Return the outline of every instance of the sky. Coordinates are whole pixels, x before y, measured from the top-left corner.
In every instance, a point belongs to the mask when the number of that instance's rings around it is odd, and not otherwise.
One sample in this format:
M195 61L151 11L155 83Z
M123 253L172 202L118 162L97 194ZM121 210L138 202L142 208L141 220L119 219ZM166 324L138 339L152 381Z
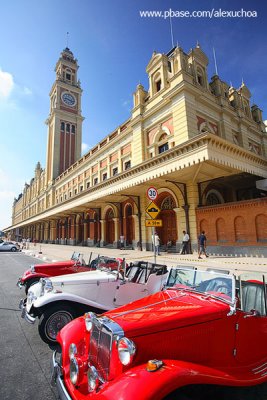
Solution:
M219 77L238 89L243 79L252 94L251 102L259 105L267 119L266 89L267 77L267 39L266 26L267 4L261 0L248 1L244 0L186 0L34 0L0 0L0 229L10 226L13 202L23 190L25 183L32 179L37 161L45 168L46 159L47 127L45 123L49 113L49 93L55 78L54 68L62 50L68 45L76 58L80 67L78 74L83 91L82 100L82 114L85 118L83 125L82 149L84 153L104 137L129 118L133 104L132 95L139 81L148 90L148 78L146 72L146 67L154 51L167 53L172 47L172 40L187 52L199 43L209 59L209 79L215 72L213 57L213 47L215 51ZM189 11L213 10L218 12L222 11L254 11L255 17L230 17L194 18L172 17L171 22L166 12ZM164 11L166 18L141 18L140 11L154 11Z

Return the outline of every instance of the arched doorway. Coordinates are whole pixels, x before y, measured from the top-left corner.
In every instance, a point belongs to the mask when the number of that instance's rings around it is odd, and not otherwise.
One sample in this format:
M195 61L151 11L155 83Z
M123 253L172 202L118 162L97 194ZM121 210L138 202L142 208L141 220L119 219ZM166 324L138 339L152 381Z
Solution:
M175 200L171 194L166 192L160 194L157 200L157 204L161 210L157 218L162 220L162 227L157 228L157 232L160 238L161 245L167 245L167 242L171 241L173 246L175 245L178 237L177 232L176 215L174 210L173 210L176 206Z
M127 204L125 208L125 220L126 224L125 226L126 240L127 244L132 244L134 237L134 232L133 213L133 209L131 204Z
M115 231L114 216L114 212L111 208L107 211L106 216L106 243L109 244L113 244L113 243L115 240Z

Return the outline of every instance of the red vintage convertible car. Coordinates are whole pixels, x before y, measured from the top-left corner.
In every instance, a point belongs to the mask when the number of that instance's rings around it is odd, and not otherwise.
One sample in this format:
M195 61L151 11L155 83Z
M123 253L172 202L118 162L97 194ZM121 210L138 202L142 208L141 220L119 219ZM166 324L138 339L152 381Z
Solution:
M105 266L111 269L118 269L118 261L120 264L124 261L119 258L116 259L108 257L103 256L99 256L91 261L91 255L88 264L84 261L82 254L74 252L70 260L50 263L32 265L29 269L24 272L23 276L18 279L17 286L20 288L25 287L25 291L27 295L30 286L31 286L42 278L44 278L63 275L81 272L86 272L96 268L98 266Z
M90 313L71 322L60 331L57 338L62 350L61 354L55 350L53 357L53 369L52 380L57 387L60 399L68 400L110 399L131 400L192 399L187 391L200 385L243 386L256 385L267 381L267 339L266 292L265 276L245 275L239 277L206 271L183 269L172 269L165 290L106 313L100 316Z

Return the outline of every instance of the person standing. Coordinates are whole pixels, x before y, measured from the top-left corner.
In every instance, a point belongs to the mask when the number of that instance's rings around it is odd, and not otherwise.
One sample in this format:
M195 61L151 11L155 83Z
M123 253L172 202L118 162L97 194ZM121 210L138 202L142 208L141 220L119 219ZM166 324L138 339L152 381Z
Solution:
M182 246L182 250L180 254L189 254L189 242L190 238L188 233L184 230L183 233Z
M120 237L120 249L124 249L124 241L125 239L123 234L121 234Z
M160 243L160 239L156 231L154 235L152 233L152 249L155 245L155 253L156 255L160 255L159 250Z
M198 238L199 246L198 259L202 259L201 255L203 252L205 256L208 257L207 253L206 252L206 245L207 239L205 233L205 231L202 231Z

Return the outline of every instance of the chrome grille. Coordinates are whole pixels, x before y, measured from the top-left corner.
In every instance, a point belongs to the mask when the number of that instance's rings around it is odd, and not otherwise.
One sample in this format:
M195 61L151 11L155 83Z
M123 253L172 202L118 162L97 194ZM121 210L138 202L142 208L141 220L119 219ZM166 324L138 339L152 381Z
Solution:
M90 364L95 366L99 374L104 380L108 379L110 360L111 347L112 343L112 332L108 332L103 324L101 324L99 320L94 320L93 327L92 327L90 344L89 361Z
M114 322L106 317L101 317L97 318L93 318L92 322L93 322L90 338L89 360L89 364L94 366L97 370L100 376L103 381L107 381L109 378L110 369L110 365L113 341L119 337L123 337L123 332L119 325Z

